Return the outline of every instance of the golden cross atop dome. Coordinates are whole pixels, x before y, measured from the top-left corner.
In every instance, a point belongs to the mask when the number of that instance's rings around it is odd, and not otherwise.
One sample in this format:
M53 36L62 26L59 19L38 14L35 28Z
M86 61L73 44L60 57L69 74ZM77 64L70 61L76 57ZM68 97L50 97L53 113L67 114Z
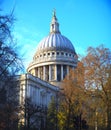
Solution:
M54 9L53 12L53 16L56 17L56 9Z

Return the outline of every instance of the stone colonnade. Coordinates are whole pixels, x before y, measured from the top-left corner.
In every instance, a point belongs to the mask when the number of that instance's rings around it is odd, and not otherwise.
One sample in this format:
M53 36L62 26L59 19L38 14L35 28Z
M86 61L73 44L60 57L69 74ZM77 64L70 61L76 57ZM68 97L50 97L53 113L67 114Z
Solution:
M35 73L34 76L38 76L36 77L43 79L41 80L50 81L60 81L64 79L65 77L69 72L70 68L74 69L72 68L75 68L67 65L58 65L52 64L50 65L41 66L39 67L33 69L35 69Z

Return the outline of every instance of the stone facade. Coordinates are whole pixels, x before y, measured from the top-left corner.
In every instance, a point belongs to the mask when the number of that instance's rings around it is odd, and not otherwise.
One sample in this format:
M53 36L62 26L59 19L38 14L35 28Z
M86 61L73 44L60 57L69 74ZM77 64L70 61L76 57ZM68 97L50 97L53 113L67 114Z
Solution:
M50 102L53 97L56 97L56 92L57 92L59 88L56 86L54 86L50 84L49 83L42 80L30 74L24 74L18 77L18 78L20 82L20 103L21 105L24 101L24 100L26 97L31 99L32 103L33 103L40 106L43 105L47 106L49 102Z

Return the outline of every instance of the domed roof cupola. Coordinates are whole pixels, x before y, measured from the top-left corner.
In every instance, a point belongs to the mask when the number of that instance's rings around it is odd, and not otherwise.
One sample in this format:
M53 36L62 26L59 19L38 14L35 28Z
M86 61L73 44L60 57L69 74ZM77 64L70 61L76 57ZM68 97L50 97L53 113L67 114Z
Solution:
M59 29L59 24L56 15L55 10L53 13L52 20L50 26L50 32L48 36L42 39L38 45L35 55L34 54L33 60L30 64L27 70L28 70L28 72L42 79L43 80L47 81L53 84L58 86L58 82L61 82L69 72L70 67L71 68L75 68L77 65L78 60L77 57L75 50L73 45L69 39L62 35Z
M56 50L60 51L64 51L68 52L75 53L75 50L70 40L61 34L59 28L59 24L57 20L55 11L54 10L52 20L50 26L50 31L49 35L41 40L37 48L37 50L35 56L39 54L37 53L40 53L46 51L51 51L49 50L54 51Z
M59 23L57 22L56 13L54 10L52 20L50 27L50 33L60 33L59 28Z

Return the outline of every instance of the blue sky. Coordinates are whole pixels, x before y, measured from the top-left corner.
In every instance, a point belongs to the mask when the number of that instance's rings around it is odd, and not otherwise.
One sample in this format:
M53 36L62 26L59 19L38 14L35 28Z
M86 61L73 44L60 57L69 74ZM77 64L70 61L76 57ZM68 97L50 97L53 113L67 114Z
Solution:
M53 9L56 9L56 15L58 19L58 21L60 25L60 30L63 35L70 39L70 40L73 44L78 55L79 54L84 55L86 50L89 46L91 46L95 47L101 45L99 44L104 44L104 46L110 48L111 50L111 0L0 0L0 5L3 11L3 13L10 13L13 9L14 7L14 14L16 18L16 21L15 21L13 33L17 41L18 46L20 46L21 53L24 57L24 63L27 68L28 64L32 61L33 56L36 51L37 46L38 44L42 39L43 38L49 34L50 24L52 16L52 13Z

